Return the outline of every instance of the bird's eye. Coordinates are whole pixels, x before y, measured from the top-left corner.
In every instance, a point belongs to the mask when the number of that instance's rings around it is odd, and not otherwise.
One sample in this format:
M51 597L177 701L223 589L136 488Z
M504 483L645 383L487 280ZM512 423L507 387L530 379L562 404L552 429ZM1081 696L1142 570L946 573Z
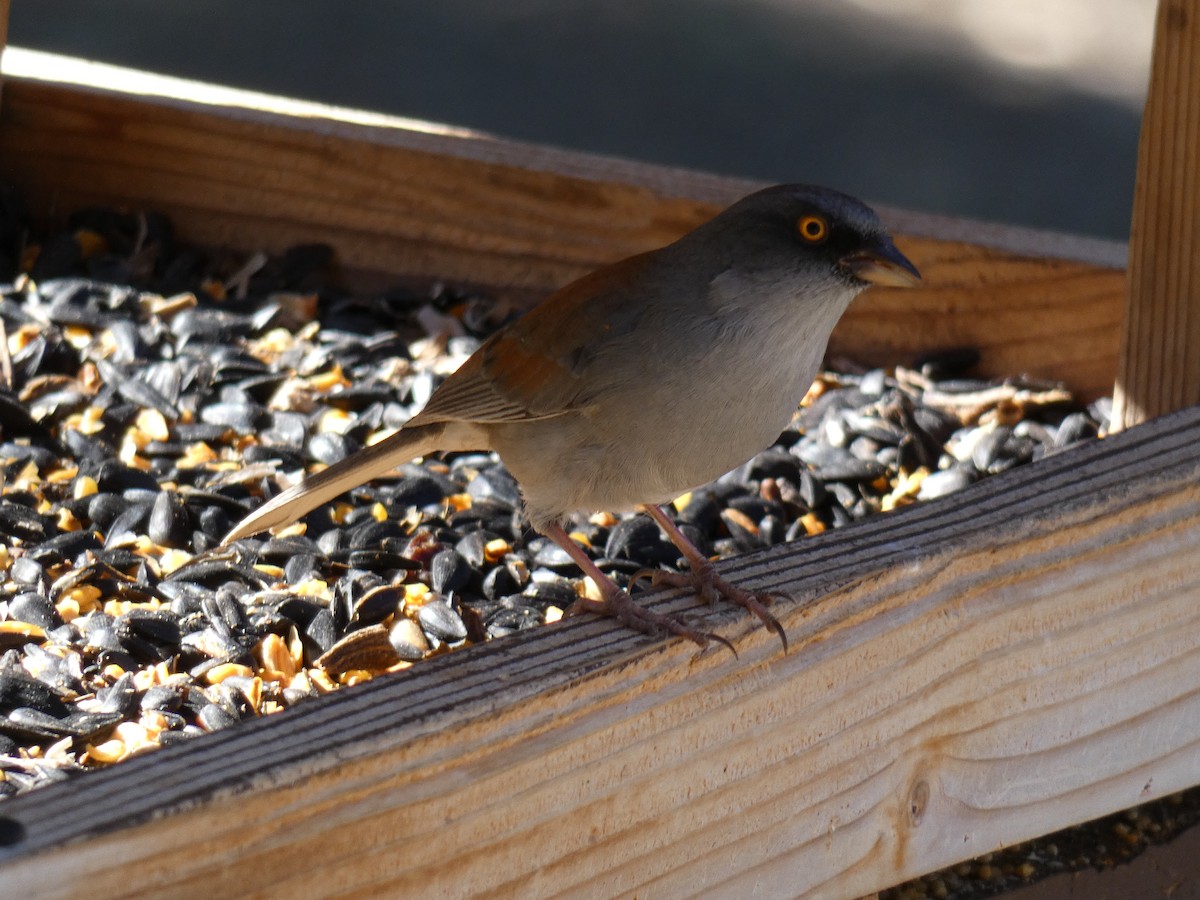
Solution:
M807 242L815 244L824 241L828 234L828 225L825 219L816 215L807 215L800 218L796 224L797 233Z

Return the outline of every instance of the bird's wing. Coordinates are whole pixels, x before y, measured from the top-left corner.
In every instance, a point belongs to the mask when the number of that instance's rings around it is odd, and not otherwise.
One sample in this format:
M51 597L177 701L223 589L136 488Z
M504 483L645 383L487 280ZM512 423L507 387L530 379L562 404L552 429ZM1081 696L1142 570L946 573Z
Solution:
M486 424L552 418L585 406L588 395L586 365L606 343L636 328L645 299L634 295L630 284L653 262L653 251L604 267L562 288L518 320L495 334L436 390L423 410L411 421L415 424L457 421Z

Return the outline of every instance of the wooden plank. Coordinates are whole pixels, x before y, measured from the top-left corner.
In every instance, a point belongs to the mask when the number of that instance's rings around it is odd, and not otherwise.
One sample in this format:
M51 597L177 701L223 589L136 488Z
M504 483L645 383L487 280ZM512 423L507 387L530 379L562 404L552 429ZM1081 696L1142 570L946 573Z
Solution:
M376 896L725 895L849 897L1200 782L1200 409L1191 409L980 483L956 495L721 565L739 581L792 595L776 607L795 648L785 657L774 636L738 612L709 612L709 619L740 651L700 653L682 641L652 641L604 622L577 620L434 659L415 669L0 804L0 879L13 896ZM670 595L655 607L675 610L693 602Z
M756 184L749 182L525 145L421 123L271 98L21 51L6 62L10 92L0 116L0 170L27 190L35 213L45 218L91 203L159 208L172 217L182 237L199 244L277 251L296 242L322 241L335 245L347 286L372 289L404 278L470 283L530 300L605 262L668 242ZM928 287L902 292L872 291L858 301L835 333L831 351L872 364L906 363L929 349L973 345L983 350L982 372L989 375L1029 374L1066 381L1086 398L1108 393L1115 376L1124 288L1122 245L885 210L884 216L900 233L899 246L923 269Z
M1130 246L1129 289L1115 397L1114 422L1125 427L1188 405L1200 404L1200 0L1169 0L1159 3L1149 90L1142 122Z

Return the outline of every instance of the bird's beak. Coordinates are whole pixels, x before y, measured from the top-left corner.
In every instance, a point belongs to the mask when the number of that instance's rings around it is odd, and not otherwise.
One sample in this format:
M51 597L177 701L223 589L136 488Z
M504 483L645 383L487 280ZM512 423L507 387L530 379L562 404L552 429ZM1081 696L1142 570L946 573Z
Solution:
M892 287L912 287L920 284L921 276L916 267L897 249L889 238L882 236L873 245L848 255L839 261L840 266L858 279L874 284Z

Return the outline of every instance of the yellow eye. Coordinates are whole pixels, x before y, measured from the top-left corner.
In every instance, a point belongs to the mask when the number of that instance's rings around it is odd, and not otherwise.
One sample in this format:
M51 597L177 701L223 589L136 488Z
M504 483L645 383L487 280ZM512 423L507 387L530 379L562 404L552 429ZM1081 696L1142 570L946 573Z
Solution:
M796 227L799 234L802 238L810 243L820 243L828 236L828 225L824 219L815 215L807 215L800 218L797 222Z

